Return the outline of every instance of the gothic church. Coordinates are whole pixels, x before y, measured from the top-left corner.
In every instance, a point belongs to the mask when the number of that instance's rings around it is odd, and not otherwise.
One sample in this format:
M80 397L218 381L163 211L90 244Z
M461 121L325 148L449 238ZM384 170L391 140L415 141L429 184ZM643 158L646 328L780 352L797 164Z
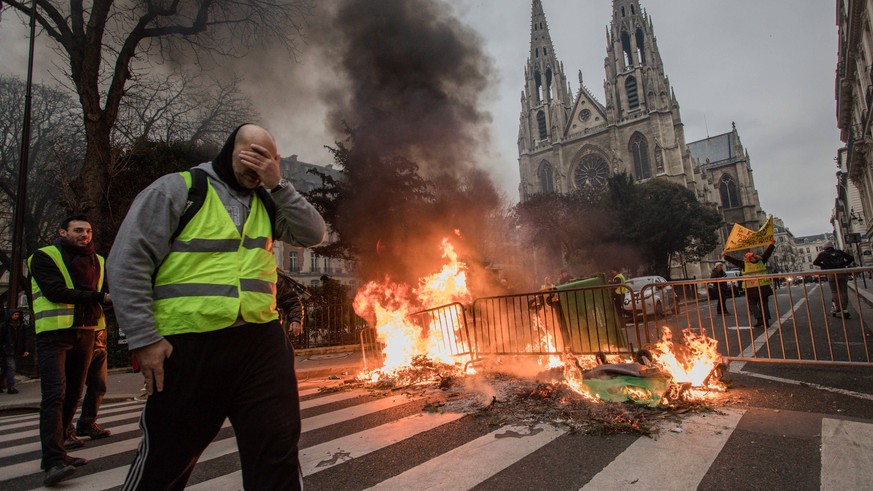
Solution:
M580 70L578 92L573 95L551 40L541 0L532 0L532 11L530 52L526 68L518 144L521 181L519 191L522 202L537 193L563 193L605 186L608 176L624 171L639 182L657 178L669 179L688 188L702 201L715 203L725 216L726 226L722 232L723 241L734 222L755 229L763 223L764 214L760 207L747 153L741 144L735 127L728 133L686 145L679 104L664 69L650 17L640 8L639 0L613 0L613 14L607 38L607 55L605 59L604 103L599 102L583 83ZM718 257L714 256L701 263L673 276L708 274L708 269Z

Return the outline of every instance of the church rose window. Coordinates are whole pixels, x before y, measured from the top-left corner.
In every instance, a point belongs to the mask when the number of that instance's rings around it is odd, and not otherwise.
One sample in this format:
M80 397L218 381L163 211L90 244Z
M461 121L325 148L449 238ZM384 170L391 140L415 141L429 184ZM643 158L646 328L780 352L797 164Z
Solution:
M592 188L601 188L606 185L609 175L609 169L605 160L597 154L591 154L584 156L574 171L574 181L576 188L582 190Z

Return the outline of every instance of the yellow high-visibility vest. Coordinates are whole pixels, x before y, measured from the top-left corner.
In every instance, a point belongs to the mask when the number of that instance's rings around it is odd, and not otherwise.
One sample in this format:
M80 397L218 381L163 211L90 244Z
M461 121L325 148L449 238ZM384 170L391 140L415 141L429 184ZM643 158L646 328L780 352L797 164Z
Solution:
M31 278L31 282L36 333L58 330L73 327L75 308L75 304L56 303L51 301L43 295L35 278ZM49 256L53 261L64 279L66 287L70 290L74 288L71 276L63 260L62 254L57 246L53 245L38 249ZM102 256L97 255L100 271L98 279L97 291L102 290L105 271L104 264L105 260ZM101 305L101 314L98 320L97 329L105 329L105 316L102 312ZM33 254L28 259L28 268L32 269Z
M754 263L748 261L744 261L744 265L743 276L765 275L768 273L767 268L763 261L760 260ZM759 279L744 280L744 288L752 288L760 286L766 286L772 284L772 279L767 278L758 280Z
M277 267L272 252L272 225L266 208L256 194L252 195L251 208L241 235L210 182L202 207L180 233L171 246L171 250L158 269L153 284L153 311L158 332L164 336L173 334L216 331L233 325L240 316L247 322L261 324L277 319L276 298ZM192 183L190 172L181 173L189 189Z
M619 273L613 277L611 283L626 283L627 281L626 277L621 273ZM619 295L623 295L627 293L628 289L624 287L615 288L614 292Z

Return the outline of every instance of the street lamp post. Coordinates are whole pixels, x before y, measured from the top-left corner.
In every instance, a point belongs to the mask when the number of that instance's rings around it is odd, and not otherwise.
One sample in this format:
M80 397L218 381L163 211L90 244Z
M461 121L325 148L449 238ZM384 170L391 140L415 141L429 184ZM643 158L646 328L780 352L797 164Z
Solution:
M23 255L23 241L24 219L26 204L27 172L28 168L31 126L33 58L35 41L36 7L36 0L31 2L30 31L26 91L21 144L13 225L12 248L8 297L8 309L14 309L18 307L19 278L21 275Z

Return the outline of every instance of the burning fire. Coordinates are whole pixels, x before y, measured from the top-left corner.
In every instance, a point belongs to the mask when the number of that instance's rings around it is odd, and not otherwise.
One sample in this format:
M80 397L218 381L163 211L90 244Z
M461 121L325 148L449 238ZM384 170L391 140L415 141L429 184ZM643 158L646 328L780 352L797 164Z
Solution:
M441 365L453 371L457 354L470 352L458 330L462 324L460 319L463 309L450 306L454 303L466 305L473 301L467 286L468 269L459 257L449 239L443 238L441 247L444 263L438 272L420 279L415 287L386 278L381 282L369 282L357 292L353 305L357 315L375 320L376 340L383 345L383 364L381 368L359 374L360 379L376 382L383 378L415 382L416 369L429 366L434 374ZM531 323L535 335L524 351L555 353L538 358L539 365L548 369L563 368L563 383L576 392L592 399L599 399L606 389L630 400L659 402L669 383L684 400L703 397L705 393L697 389L722 388L714 383L713 374L722 359L717 349L717 341L703 334L696 334L687 329L682 334L682 343L674 342L669 328L664 325L660 341L649 347L651 362L638 367L650 377L654 370L663 381L654 392L648 388L631 385L618 386L586 379L587 372L599 364L593 355L577 356L568 352L559 355L556 341L543 324L540 311L531 313ZM608 365L627 363L620 355L612 355L609 361L601 354L601 362ZM599 385L602 393L592 390L591 384ZM438 315L430 315L429 309L437 309Z
M688 383L697 388L704 385L715 367L720 363L722 358L717 349L717 341L705 335L705 333L695 334L689 328L682 331L683 344L674 343L672 339L672 333L666 325L662 329L661 340L653 347L652 351L654 364L665 371L670 372L677 383Z
M418 325L410 320L409 315L422 310L449 304L454 302L469 303L472 299L468 289L466 265L459 258L448 238L442 240L443 257L447 261L439 272L421 279L417 287L413 289L408 285L394 282L388 277L382 283L370 282L357 292L353 305L356 313L364 317L371 313L375 318L375 327L378 341L383 344L384 363L381 369L365 375L373 381L384 375L391 376L399 369L411 365L415 356L424 356L435 361L448 364L454 363L450 347L456 345L455 333L450 329L446 333L434 322L427 326Z

